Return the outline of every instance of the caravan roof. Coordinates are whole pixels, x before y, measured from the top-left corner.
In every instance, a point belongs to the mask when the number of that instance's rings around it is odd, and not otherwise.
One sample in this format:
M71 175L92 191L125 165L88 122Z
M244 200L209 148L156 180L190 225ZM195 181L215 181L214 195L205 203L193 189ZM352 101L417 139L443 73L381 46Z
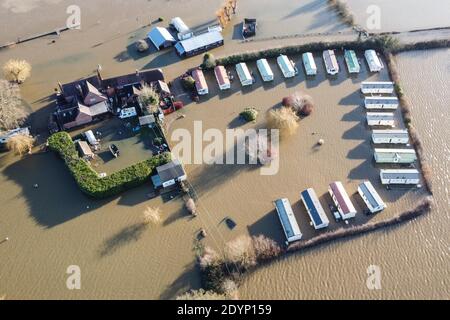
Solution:
M325 64L328 73L333 75L338 73L339 71L339 66L334 50L325 50L323 53L323 57Z
M224 66L216 66L214 70L215 76L220 88L223 90L223 89L227 89L230 88L230 81L226 70Z
M190 30L184 22L180 17L176 17L171 20L171 25L180 33L184 33L189 31Z
M288 242L291 242L302 239L302 234L299 227L291 206L289 200L284 198L285 199L279 199L274 202L278 215Z
M281 55L277 58L277 62L282 72L285 77L291 77L295 76L295 69L292 63L286 55Z
M302 58L307 75L315 75L317 72L317 68L316 63L315 63L313 54L311 52L307 52L302 55Z
M194 52L213 45L225 41L221 33L217 31L210 31L212 32L207 32L179 42L175 47L180 55L187 54Z
M359 73L360 71L360 65L358 61L358 59L354 50L345 50L344 57L345 55L345 58L349 73Z
M248 85L253 83L253 79L249 70L246 64L244 63L240 63L236 65L236 71L240 80L243 86L244 85Z
M371 212L373 213L379 211L383 210L386 206L385 204L378 193L375 189L370 181L365 181L359 185L358 190L358 191Z
M366 50L365 52L365 56L371 72L376 72L380 71L383 67L383 66L375 50Z
M208 86L206 80L202 71L198 69L197 69L193 71L192 72L192 77L194 78L197 91L200 93L208 90Z
M333 199L338 207L339 211L344 219L350 218L355 216L356 210L353 205L348 195L341 182L334 182L330 184L329 189L330 194L333 196Z
M274 76L273 72L267 60L265 59L259 59L261 60L257 60L257 67L264 81L268 81L273 80Z
M370 94L370 93L374 94L378 94L382 93L389 94L394 92L394 83L392 82L363 82L361 85L361 91L366 94Z
M306 208L311 220L314 225L315 229L320 229L329 226L329 221L321 204L313 188L309 188L301 193L301 198Z

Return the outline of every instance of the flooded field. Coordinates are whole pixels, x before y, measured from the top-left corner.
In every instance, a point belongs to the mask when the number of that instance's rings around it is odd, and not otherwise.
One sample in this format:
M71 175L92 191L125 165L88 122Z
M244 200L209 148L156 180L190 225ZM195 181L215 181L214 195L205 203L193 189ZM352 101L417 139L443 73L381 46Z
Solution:
M434 210L427 216L404 226L379 232L355 239L322 247L318 250L312 250L300 255L295 255L257 271L247 280L241 290L243 298L271 298L276 295L284 299L313 299L317 298L340 299L408 298L417 299L447 298L450 292L449 269L450 258L448 248L450 238L447 231L450 217L449 207L450 201L448 183L450 172L448 165L449 161L449 153L447 140L450 133L448 127L449 120L447 107L450 96L445 88L450 78L449 50L403 53L398 58L399 68L405 92L412 100L414 123L422 137L427 156L431 162L436 203ZM382 271L382 290L372 292L366 288L367 271L368 265L379 265ZM402 198L412 206L414 202ZM417 73L418 66L424 71ZM391 206L391 210L400 210Z
M235 121L237 115L245 106L255 106L262 112L257 126L262 124L265 111L279 103L282 96L301 90L311 95L317 106L313 116L302 121L296 135L282 141L280 153L280 173L273 177L261 177L258 171L244 166L217 167L187 166L188 175L200 198L200 216L193 220L187 216L180 199L167 197L148 200L149 184L113 199L94 201L81 194L61 160L51 153L39 153L20 159L6 153L0 154L0 240L9 237L9 243L0 243L0 296L29 299L42 298L102 298L169 299L190 288L200 287L199 275L194 266L193 240L200 227L209 230L208 244L221 249L224 242L242 233L258 234L263 233L281 241L282 235L271 201L278 197L289 197L304 229L308 230L304 212L299 203L299 192L309 186L314 187L325 205L327 184L333 180L342 180L350 194L355 192L358 181L368 178L377 182L377 171L371 159L370 133L365 124L358 84L365 79L386 79L388 74L368 75L366 65L358 78L350 78L343 69L338 78L331 80L325 77L322 66L316 56L320 74L316 78L306 80L303 74L290 81L282 81L277 66L272 66L276 76L274 84L264 85L259 81L250 89L241 90L236 82L231 93L218 93L213 79L209 76L211 95L198 104L192 103L183 110L187 118L178 120L169 119L171 132L177 128L192 129L193 120L203 120L205 128L251 127ZM0 65L11 57L28 59L33 65L32 78L21 87L23 97L32 113L33 132L45 133L48 115L52 108L50 96L59 81L68 82L90 75L100 63L106 77L146 68L162 68L169 81L200 62L201 56L181 61L171 50L143 55L136 54L133 43L144 37L151 27L142 28L161 16L166 18L164 26L172 16L181 16L189 26L201 27L212 22L221 0L209 1L206 8L200 0L182 1L136 0L130 6L119 0L79 1L53 0L0 1L0 44L17 38L54 29L65 24L67 5L79 3L82 9L82 29L25 43L0 52ZM444 232L449 212L426 217L405 226L315 250L301 256L294 256L256 272L244 284L240 296L247 298L389 297L438 297L448 293L448 235ZM349 31L325 5L326 0L290 1L253 0L240 3L237 17L225 31L226 46L213 50L216 56L310 40L310 38L264 41L241 44L238 32L241 18L254 16L260 19L260 40L288 34ZM439 70L440 79L448 79L449 69L439 69L449 58L444 54L436 54L431 58L411 55L401 59L407 92L422 93L415 87L424 84L413 79L417 59ZM389 207L380 219L414 206L421 195L421 190L380 190ZM368 292L365 286L366 269L371 263L383 267L386 289L376 293ZM147 228L142 226L142 214L147 206L161 207L165 219L161 226ZM74 292L66 289L66 270L69 265L80 265L82 273L82 290ZM443 160L440 145L431 137L423 142L433 155L434 167ZM440 103L442 115L448 97L433 103L425 94L422 99L430 108ZM232 232L221 221L229 215L239 224ZM434 185L445 200L445 185L444 180ZM320 136L326 144L318 151L314 147ZM425 119L418 131L429 130ZM137 158L148 151L140 147ZM356 271L341 276L343 269ZM430 73L430 79L437 79L435 73ZM442 136L449 136L444 126ZM424 112L419 106L413 112ZM104 171L118 169L114 166Z
M350 9L354 14L357 23L367 28L367 20L374 12L372 8L368 13L369 6L377 6L380 10L381 26L381 30L371 30L372 32L403 31L442 27L450 27L450 22L448 18L450 11L450 2L446 0L435 0L431 1L413 0L398 0L394 1L386 0L347 0Z

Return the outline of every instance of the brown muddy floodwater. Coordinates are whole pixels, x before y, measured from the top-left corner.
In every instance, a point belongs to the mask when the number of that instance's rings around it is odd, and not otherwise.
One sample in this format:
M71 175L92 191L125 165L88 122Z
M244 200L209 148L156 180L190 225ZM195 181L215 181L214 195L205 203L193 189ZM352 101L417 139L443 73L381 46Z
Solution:
M259 81L250 89L242 90L234 82L232 92L218 94L214 79L207 75L212 94L198 104L190 103L184 111L186 119L172 120L171 132L177 128L192 129L193 120L202 120L205 127L224 129L241 125L235 119L243 107L251 105L261 110L261 116L256 126L264 126L264 112L278 103L283 96L298 90L305 91L315 99L317 106L313 116L302 121L296 135L281 142L279 175L269 177L260 176L257 169L244 166L186 166L190 179L199 195L200 216L192 221L184 212L181 200L168 197L148 200L149 184L113 199L94 201L82 195L60 159L52 154L36 154L19 159L7 153L0 154L0 240L9 237L9 242L0 244L0 297L27 299L46 298L60 299L119 298L150 299L171 298L188 289L200 287L199 275L194 265L193 239L200 228L205 227L209 234L206 244L221 249L226 241L242 233L263 234L282 240L282 233L271 203L277 197L289 197L307 235L312 235L304 212L299 204L299 192L310 185L323 197L327 184L333 180L342 180L352 194L361 178L377 181L377 171L371 160L370 132L365 125L359 86L364 79L387 79L387 72L369 76L366 65L358 78L350 78L343 69L338 78L332 80L325 78L322 63L318 63L320 74L314 79L306 80L303 74L290 81L284 81L272 60L276 78L274 84L264 85ZM167 79L171 80L199 63L201 56L181 61L171 50L143 55L135 54L133 43L146 35L150 28L144 26L162 16L168 21L172 16L181 16L188 25L200 27L212 21L222 0L208 1L208 7L200 0L137 0L128 2L117 0L80 1L56 0L0 0L0 43L61 27L67 18L65 11L69 4L79 4L82 9L82 29L25 43L0 52L0 64L13 57L28 59L33 65L33 77L22 86L22 95L29 108L34 111L31 120L34 132L43 133L51 106L49 98L58 81L67 82L92 74L98 64L102 64L105 77L145 68L163 68ZM300 256L294 256L260 270L246 280L240 293L245 298L436 297L448 297L448 235L444 232L448 222L448 167L438 176L447 178L434 182L438 199L445 199L433 214L402 227L323 247ZM313 38L261 41L271 37L302 33L349 31L326 6L326 0L290 1L252 0L240 3L237 17L225 31L226 46L213 50L216 57L242 51L309 41ZM419 95L428 84L414 79L417 62L437 70L427 75L430 91L438 87L435 102L425 95L420 100L431 110L439 105L442 114L447 116L444 80L449 82L448 58L445 54L400 56L406 91ZM373 219L381 219L414 206L423 195L422 190L385 190L378 186L390 209ZM442 145L432 138L423 137L435 167L446 161L441 147L446 144L448 125L438 132L438 124L430 135L442 138ZM238 34L241 18L253 16L260 19L259 41L241 45ZM369 264L379 264L383 271L383 291L369 293L365 287L366 269ZM146 228L142 226L142 213L147 206L161 207L165 219L161 226ZM66 287L66 268L71 265L79 265L82 273L82 291L69 291ZM221 222L229 215L239 224L232 232ZM426 135L430 112L418 118ZM319 151L313 148L320 136L327 142ZM354 36L342 35L322 37L327 40ZM361 213L355 222L365 222ZM420 105L413 112L424 112ZM146 151L139 147L139 157ZM256 72L255 64L249 66Z
M341 243L337 243L297 256L293 256L255 272L241 288L241 293L244 298L270 298L274 296L291 299L306 298L327 298L331 299L356 298L372 299L385 298L398 298L421 299L442 298L447 299L450 295L450 238L448 231L450 220L450 201L449 192L450 170L449 128L450 122L448 107L450 96L447 88L450 81L450 49L443 50L403 53L397 58L405 92L412 102L414 123L422 137L426 153L433 170L433 181L436 206L428 216L398 228L391 229ZM382 271L382 289L376 292L368 290L366 286L367 268L371 264L380 266Z

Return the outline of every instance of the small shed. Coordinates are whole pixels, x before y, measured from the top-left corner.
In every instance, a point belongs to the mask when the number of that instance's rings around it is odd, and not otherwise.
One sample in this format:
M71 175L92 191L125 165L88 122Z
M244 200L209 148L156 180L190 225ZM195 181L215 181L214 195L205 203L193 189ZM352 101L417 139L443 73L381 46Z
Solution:
M420 183L420 174L418 170L414 169L381 169L380 172L380 178L383 185L394 185L398 184L403 185L416 185Z
M187 177L182 164L176 159L166 164L156 168L157 175L152 177L152 180L154 184L155 188L167 188L174 185L178 182L186 181Z
M317 67L314 58L313 54L311 52L307 52L302 55L302 58L306 74L309 75L316 75L317 73Z
M404 129L406 130L373 130L372 135L372 139L373 143L378 144L407 144L409 141L409 137L408 130Z
M386 126L395 127L395 118L394 113L376 112L368 112L366 116L367 117L367 121L369 126Z
M220 89L223 90L227 90L231 88L231 84L226 70L224 66L216 66L214 70L215 76Z
M240 80L242 86L248 86L253 84L253 78L246 64L247 63L240 63L236 65L236 71Z
M197 91L199 95L206 95L209 93L209 89L205 78L202 70L197 69L193 71L192 72L192 76L195 81L195 86Z
M277 58L277 62L285 78L291 78L295 76L296 74L295 64L285 55L281 55Z
M148 37L152 43L153 43L157 50L159 50L172 46L176 41L175 39L170 33L167 29L160 27L155 27L148 33Z
M376 52L377 51L370 49L372 50L366 50L365 53L365 57L368 64L369 68L371 72L379 72L383 69L383 65Z
M409 164L414 163L417 159L416 153L414 149L396 149L376 148L374 151L374 158L377 163L388 163Z
M260 74L264 82L274 81L274 75L272 70L267 60L265 59L259 59L261 60L257 60L257 67Z
M86 141L81 141L81 140L77 142L77 144L78 150L81 158L88 160L92 160L95 158L95 154L94 153L91 149L89 145Z

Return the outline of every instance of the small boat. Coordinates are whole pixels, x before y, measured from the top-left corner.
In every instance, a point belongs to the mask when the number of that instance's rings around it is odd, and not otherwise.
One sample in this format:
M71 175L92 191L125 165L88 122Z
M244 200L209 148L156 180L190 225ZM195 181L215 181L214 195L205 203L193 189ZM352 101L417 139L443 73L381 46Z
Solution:
M243 23L242 34L243 38L245 39L256 35L257 21L258 20L254 19L245 18Z
M109 149L112 155L116 158L120 156L120 152L117 146L113 144L112 143L109 147Z

